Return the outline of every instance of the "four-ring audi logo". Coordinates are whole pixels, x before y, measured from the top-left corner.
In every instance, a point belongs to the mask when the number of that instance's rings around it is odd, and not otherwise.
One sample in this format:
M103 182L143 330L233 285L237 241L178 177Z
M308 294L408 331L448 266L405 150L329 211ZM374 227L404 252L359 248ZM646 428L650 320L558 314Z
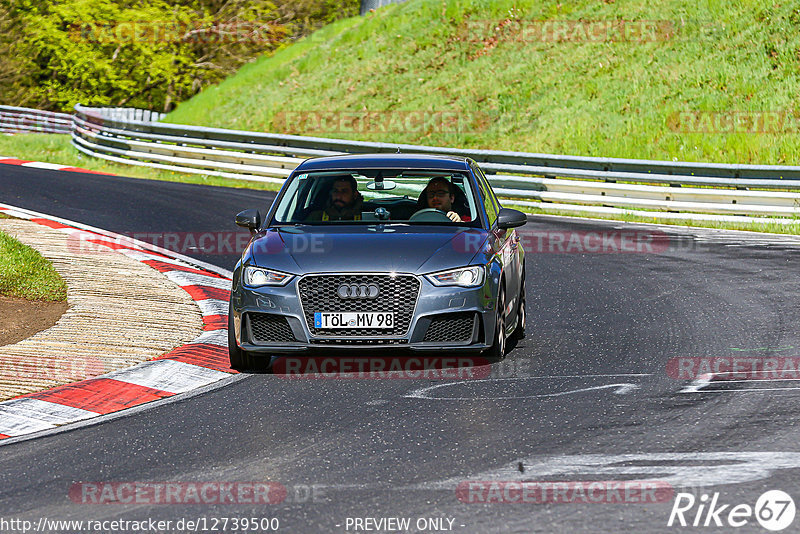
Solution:
M375 284L344 284L338 287L337 294L341 299L369 298L377 298L379 291L379 287Z

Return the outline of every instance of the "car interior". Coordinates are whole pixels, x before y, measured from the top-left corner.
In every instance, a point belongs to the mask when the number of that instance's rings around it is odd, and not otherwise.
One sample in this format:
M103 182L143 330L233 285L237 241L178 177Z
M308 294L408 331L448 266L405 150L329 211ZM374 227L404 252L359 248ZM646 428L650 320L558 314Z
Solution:
M383 216L383 220L398 221L408 221L415 213L427 208L425 189L416 194L402 194L395 195L374 189L375 182L364 183L358 180L359 191L364 198L362 210L362 221L376 221L380 220L375 211L379 208L384 208L388 213ZM304 222L312 212L324 209L330 197L330 192L336 180L345 177L349 178L354 175L349 173L319 176L312 180L308 180L298 189L293 202L291 222ZM469 221L472 215L467 197L464 191L465 183L462 175L456 174L448 177L455 186L455 198L453 204L453 210L465 217L464 221ZM430 222L436 222L437 218L425 219ZM425 176L426 181L432 178Z

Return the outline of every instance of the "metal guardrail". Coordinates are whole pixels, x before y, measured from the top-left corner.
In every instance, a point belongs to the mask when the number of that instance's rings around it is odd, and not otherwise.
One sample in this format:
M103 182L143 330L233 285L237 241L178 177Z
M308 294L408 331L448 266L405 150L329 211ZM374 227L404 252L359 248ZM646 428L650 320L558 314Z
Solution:
M441 154L469 157L479 162L500 196L513 201L593 205L641 209L720 214L789 216L800 215L800 193L786 190L800 190L800 167L675 162L569 156L368 142L190 126L121 117L106 110L77 106L74 121L73 142L78 149L88 154L124 162L182 171L261 181L281 182L297 164L308 157L350 153L391 153L398 152Z
M407 0L361 0L359 13L362 16L366 15L369 11L377 9L395 3L401 3Z
M167 114L153 111L136 108L125 108L103 107L101 108L92 108L102 116L110 118L112 120L125 122L132 121L161 121Z
M0 132L7 133L49 133L66 134L71 133L72 115L10 106L0 106Z
M164 123L162 114L127 108L91 108L78 105L72 118L72 142L77 149L89 155L128 164L239 179L281 183L300 162L309 157L351 153L393 153L397 152L439 154L469 157L479 162L498 194L509 202L529 205L534 201L554 206L582 205L710 214L792 216L800 215L800 167L677 162L569 156L487 150L476 150L401 144L381 143L234 130Z

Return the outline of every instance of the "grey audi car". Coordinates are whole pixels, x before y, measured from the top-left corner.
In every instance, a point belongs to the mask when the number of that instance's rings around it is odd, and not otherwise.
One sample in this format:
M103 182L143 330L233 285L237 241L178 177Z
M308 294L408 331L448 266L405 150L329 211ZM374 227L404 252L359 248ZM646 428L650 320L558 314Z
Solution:
M528 222L524 212L501 207L482 170L470 158L411 154L379 154L375 155L347 155L309 159L297 167L287 179L262 221L259 211L251 209L237 215L235 224L249 229L253 236L234 270L229 315L229 352L233 369L268 368L272 357L343 349L373 356L385 348L405 352L444 351L481 353L490 360L504 357L508 335L525 335L525 283L524 252L515 228Z

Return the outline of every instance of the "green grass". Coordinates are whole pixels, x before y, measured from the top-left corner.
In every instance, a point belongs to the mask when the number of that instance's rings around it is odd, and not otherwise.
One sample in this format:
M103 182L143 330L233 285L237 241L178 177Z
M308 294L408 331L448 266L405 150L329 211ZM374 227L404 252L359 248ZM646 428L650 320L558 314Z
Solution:
M45 162L79 166L83 168L138 178L209 185L270 190L277 190L279 185L173 172L119 164L79 154L70 144L68 136L37 134L27 134L14 136L0 136L0 155ZM691 214L687 214L687 220L662 219L658 217L658 212L653 212L653 217L643 217L629 214L613 215L597 215L578 212L566 212L544 208L521 206L513 206L523 211L534 214L547 214L638 222L645 222L669 225L677 225L800 235L800 223L787 225L770 222L770 217L764 217L764 222L750 223L738 223L690 220ZM0 214L0 219L9 217Z
M0 136L0 155L45 162L79 166L84 168L139 178L231 187L276 190L279 185L173 172L114 163L80 154L71 147L68 136L35 134L12 136ZM764 222L750 223L738 223L690 220L691 214L687 214L687 220L662 219L658 217L658 212L654 211L652 217L643 217L629 214L613 215L597 215L578 212L566 212L544 208L521 206L513 206L528 213L585 217L633 222L645 222L669 225L678 225L800 235L800 223L787 225L770 222L770 217L763 217ZM1 214L0 218L9 218Z
M411 0L381 9L367 17L342 20L277 53L245 66L234 76L179 105L166 119L171 122L230 128L473 148L488 148L576 155L735 163L794 164L800 160L800 136L796 133L689 133L675 130L678 112L795 112L800 73L800 11L793 2L766 3L755 0L638 0L551 2L536 0ZM453 133L399 126L399 131L344 132L283 122L280 112L396 112L420 110L465 113L469 118L462 131ZM658 32L656 41L555 42L524 38L513 22L496 31L504 20L616 21L663 21L676 29L673 36Z
M274 54L244 66L236 75L184 102L165 119L169 122L228 128L392 142L582 155L690 161L794 165L800 162L800 133L691 133L675 130L675 117L682 112L795 112L800 78L800 10L791 3L766 3L755 0L638 0L547 2L536 0L410 0L361 17L340 20ZM79 155L64 136L17 136L0 138L0 154L78 166L129 176L216 185L273 189L277 186L113 164ZM675 34L650 42L633 41L565 42L526 40L512 29L536 27L529 21L662 21L673 26ZM286 121L286 113L377 112L394 121L388 131L345 132ZM798 234L795 225L779 225L765 218L763 223L724 223L660 219L655 211L653 217L620 216L614 219ZM463 113L467 120L458 132L440 131L430 125L420 130L402 124L403 114L416 111Z
M277 190L280 184L231 179L200 174L184 173L113 162L88 156L80 152L72 146L69 135L53 134L20 134L10 136L0 135L0 155L26 160L59 164L130 177L186 183L267 190Z
M35 250L21 243L6 233L0 231L0 296L23 298L30 300L53 301L65 301L67 297L67 288L64 281L54 268L51 262L43 257Z

